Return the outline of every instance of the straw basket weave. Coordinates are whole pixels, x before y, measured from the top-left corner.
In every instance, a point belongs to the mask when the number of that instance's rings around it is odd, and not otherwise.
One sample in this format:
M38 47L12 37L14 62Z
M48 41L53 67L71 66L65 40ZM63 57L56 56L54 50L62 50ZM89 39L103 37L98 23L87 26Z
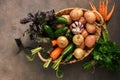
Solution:
M95 11L92 11L99 15L100 19L101 17L101 22L99 24L97 23L96 22L97 26L97 30L95 34L97 38L97 40L100 38L101 34L101 26L103 25L104 21L102 17L99 12ZM74 59L68 62L64 62L64 61L59 64L71 64L82 60L88 56L92 51L94 48L89 48L91 49L86 49L85 52L86 52L84 56L80 59L78 60L79 59ZM66 8L64 9L63 9L57 12L56 15L60 16L63 15L69 15L69 13L75 8ZM45 62L48 60L46 59L44 57L43 58L40 52L38 52L38 56L40 59L41 60L44 62ZM84 11L82 12L86 12L88 9L80 8ZM53 62L54 64L54 61Z

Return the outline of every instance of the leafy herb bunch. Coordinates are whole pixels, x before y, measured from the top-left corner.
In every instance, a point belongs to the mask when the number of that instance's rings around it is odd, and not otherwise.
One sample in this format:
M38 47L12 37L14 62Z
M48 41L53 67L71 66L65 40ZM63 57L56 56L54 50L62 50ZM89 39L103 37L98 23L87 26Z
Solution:
M102 28L102 35L100 39L96 42L95 47L91 54L93 56L92 60L89 60L91 61L85 63L84 65L83 63L83 68L85 69L89 69L96 64L101 68L103 68L109 70L116 71L120 71L120 47L115 43L117 42L114 42L109 39L109 35L108 30L104 27L106 27L106 24L104 24Z
M44 35L44 31L42 27L44 26L42 25L54 23L56 19L55 11L53 10L52 10L45 12L39 11L33 15L32 13L29 13L27 18L21 19L20 22L22 24L30 23L29 27L31 28L27 29L23 35L25 35L25 33L29 33L31 41L32 40L33 40L38 36L42 36L43 33Z

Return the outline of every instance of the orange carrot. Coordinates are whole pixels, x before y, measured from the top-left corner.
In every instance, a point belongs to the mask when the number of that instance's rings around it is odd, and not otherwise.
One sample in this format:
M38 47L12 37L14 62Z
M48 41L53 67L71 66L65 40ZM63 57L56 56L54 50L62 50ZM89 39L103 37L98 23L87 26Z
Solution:
M101 14L102 11L101 0L100 0L98 10L99 13Z
M105 9L104 16L106 22L107 15L108 5L108 0L106 0Z
M101 14L103 18L104 19L105 19L104 16L105 9L104 4L104 0L102 0L101 5L101 7L102 11L101 9Z
M57 45L57 40L52 40L52 45L53 47Z
M51 53L50 56L53 60L57 59L60 55L62 53L63 49L59 47L55 48Z
M95 6L91 1L90 3L90 7L91 5L92 10L96 10L97 11L96 7ZM97 21L100 21L100 17L95 13L95 14Z
M106 21L110 20L111 17L114 11L115 7L115 2L111 10L107 16Z

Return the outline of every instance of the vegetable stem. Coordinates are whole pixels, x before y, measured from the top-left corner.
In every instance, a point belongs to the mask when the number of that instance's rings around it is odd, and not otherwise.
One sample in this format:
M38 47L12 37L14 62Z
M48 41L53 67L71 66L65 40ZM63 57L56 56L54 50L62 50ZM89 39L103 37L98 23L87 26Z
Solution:
M41 47L37 47L37 48L31 50L32 55L36 54L38 52L42 49Z
M63 56L61 56L56 60L55 61L55 62L52 67L54 70L58 70L60 63L63 58Z
M105 22L102 28L102 35L105 42L109 41L110 39L109 38L109 34L107 28L106 30L106 25Z
M48 60L44 63L43 67L45 68L48 68L49 65L52 60L52 58L51 58L47 59Z

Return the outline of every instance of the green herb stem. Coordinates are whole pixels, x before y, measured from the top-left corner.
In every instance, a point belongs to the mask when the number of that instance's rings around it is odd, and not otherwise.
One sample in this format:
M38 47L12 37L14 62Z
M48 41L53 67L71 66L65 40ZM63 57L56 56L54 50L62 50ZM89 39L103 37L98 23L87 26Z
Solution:
M105 42L109 41L110 39L109 38L109 34L107 29L106 28L106 23L104 23L104 25L102 27L102 35Z

